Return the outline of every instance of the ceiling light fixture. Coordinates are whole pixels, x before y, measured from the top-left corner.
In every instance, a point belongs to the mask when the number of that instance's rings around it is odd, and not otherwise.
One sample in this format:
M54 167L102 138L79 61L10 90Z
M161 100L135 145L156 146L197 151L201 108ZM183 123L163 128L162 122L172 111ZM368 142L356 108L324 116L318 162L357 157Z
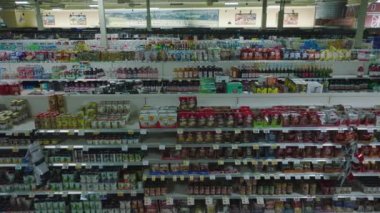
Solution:
M93 8L97 8L98 6L99 5L91 4L93 5L89 5L89 7Z
M225 2L224 5L227 6L236 6L240 4L237 2Z
M25 4L29 4L29 2L27 1L15 1L15 4L19 4L20 5Z

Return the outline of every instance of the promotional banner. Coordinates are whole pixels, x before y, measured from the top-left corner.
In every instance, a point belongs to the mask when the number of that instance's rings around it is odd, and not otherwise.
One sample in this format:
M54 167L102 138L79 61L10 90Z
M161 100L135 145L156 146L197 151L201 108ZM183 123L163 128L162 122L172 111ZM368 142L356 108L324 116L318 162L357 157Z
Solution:
M161 10L152 10L151 13L152 26L155 27L169 28L182 27L218 27L219 19L219 10L167 10L163 9ZM106 10L106 19L107 27L146 27L146 10Z

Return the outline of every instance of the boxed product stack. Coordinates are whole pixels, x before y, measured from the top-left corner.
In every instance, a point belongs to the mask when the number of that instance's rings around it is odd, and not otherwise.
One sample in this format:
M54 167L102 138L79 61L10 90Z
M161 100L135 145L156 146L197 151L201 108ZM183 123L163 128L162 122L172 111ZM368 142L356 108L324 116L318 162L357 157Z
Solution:
M140 128L173 128L177 127L177 107L174 106L160 107L145 106L141 109L139 117Z
M10 109L8 110L4 110L0 111L0 129L5 130L3 129L8 129L12 128L13 125L15 125L19 124L29 117L29 109L27 105L27 100L18 99L16 100L12 100L11 102Z

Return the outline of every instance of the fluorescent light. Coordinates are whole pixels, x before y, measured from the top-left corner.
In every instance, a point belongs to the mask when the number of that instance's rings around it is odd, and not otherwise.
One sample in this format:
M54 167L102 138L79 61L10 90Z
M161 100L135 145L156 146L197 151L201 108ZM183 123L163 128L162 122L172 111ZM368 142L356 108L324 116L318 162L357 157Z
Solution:
M227 6L236 6L240 4L237 2L225 2L224 5Z
M93 8L97 8L99 6L94 4L93 5L89 5L89 7Z
M29 2L27 1L15 1L15 4L29 4Z

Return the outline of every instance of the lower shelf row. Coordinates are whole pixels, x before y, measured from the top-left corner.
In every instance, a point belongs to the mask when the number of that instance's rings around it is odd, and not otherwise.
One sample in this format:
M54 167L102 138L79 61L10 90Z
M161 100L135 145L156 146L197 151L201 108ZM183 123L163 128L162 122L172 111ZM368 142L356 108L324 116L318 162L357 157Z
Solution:
M170 195L161 200L157 201L148 198L117 196L113 195L105 196L90 195L85 198L77 196L64 198L60 197L42 198L14 197L0 199L0 212L47 213L68 213L66 212L79 213L89 212L98 213L174 213L180 212L185 213L193 212L198 213L260 213L264 212L285 213L303 212L304 213L328 213L371 212L376 212L380 210L378 200L330 199L321 198L315 199L265 199L261 197L240 197L234 200L226 197L216 199L208 196L205 200L200 200L196 197L186 197L182 195ZM172 199L178 196L182 199Z

